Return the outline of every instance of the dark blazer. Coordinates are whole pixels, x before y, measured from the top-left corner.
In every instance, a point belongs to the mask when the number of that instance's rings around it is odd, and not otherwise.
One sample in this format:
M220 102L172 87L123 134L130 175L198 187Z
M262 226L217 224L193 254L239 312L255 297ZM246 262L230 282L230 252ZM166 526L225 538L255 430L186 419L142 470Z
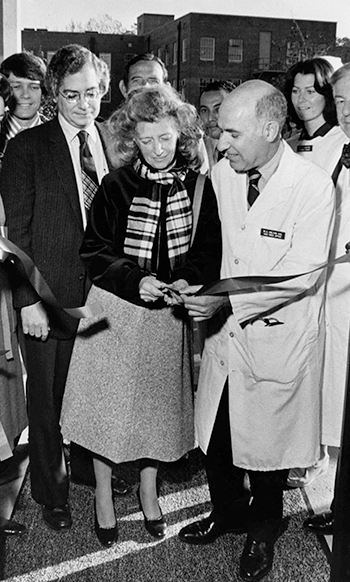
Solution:
M66 140L57 118L38 126L22 132L10 140L5 153L0 179L0 192L3 198L7 222L9 239L31 257L62 307L76 307L84 304L89 285L79 251L83 236L83 225L76 181L73 165ZM48 309L50 318L51 336L59 339L73 336L76 330L78 321L60 311ZM14 288L14 305L16 309L37 302L39 298L31 285L22 277L16 276Z

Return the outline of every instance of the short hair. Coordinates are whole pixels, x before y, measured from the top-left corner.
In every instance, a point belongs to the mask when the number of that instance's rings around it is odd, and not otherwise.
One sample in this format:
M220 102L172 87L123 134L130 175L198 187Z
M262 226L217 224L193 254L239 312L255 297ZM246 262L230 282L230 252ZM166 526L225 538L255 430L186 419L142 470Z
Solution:
M0 97L3 98L5 105L11 95L11 87L9 82L6 76L5 75L0 73Z
M303 126L303 122L298 116L294 108L291 97L295 78L298 73L304 75L313 74L315 79L314 86L316 92L324 96L325 100L325 107L323 112L324 120L332 125L337 125L336 111L330 81L334 70L332 66L327 60L320 57L317 57L303 61L300 61L295 64L287 71L284 92L288 105L288 113L291 119L299 128Z
M350 76L350 63L346 63L341 67L334 72L330 79L330 83L333 88L334 86L337 82L345 77Z
M90 65L94 68L99 80L99 88L102 95L106 94L109 88L110 76L109 70L107 64L88 49L77 44L72 44L61 47L53 56L48 66L46 80L47 86L56 97L60 87L65 77L79 72L83 69L85 65Z
M229 93L233 91L236 87L236 86L233 82L224 80L215 80L215 81L208 83L201 92L201 96L202 95L207 92L214 91L218 91L223 90Z
M272 91L259 98L256 104L255 112L258 122L269 121L274 121L278 123L280 131L281 133L287 117L287 103L286 99L281 91L271 85Z
M121 161L122 165L131 163L136 159L139 149L135 142L136 127L139 122L154 123L168 117L172 118L179 133L178 150L192 169L199 169L201 162L199 150L200 139L202 135L200 120L196 108L183 100L177 92L170 85L158 85L157 87L136 90L132 95L117 111L113 113L108 121L109 128L114 145L114 152Z
M129 80L129 73L131 67L139 62L144 61L155 62L159 64L163 72L163 82L166 83L168 79L168 72L163 62L160 58L155 55L151 53L140 53L142 54L135 55L126 65L124 70L123 81L126 88L128 88Z
M24 51L24 52L14 54L6 58L0 65L0 72L8 78L12 72L16 77L29 79L31 80L40 81L41 89L45 94L45 84L46 66L43 60L39 57L28 52Z

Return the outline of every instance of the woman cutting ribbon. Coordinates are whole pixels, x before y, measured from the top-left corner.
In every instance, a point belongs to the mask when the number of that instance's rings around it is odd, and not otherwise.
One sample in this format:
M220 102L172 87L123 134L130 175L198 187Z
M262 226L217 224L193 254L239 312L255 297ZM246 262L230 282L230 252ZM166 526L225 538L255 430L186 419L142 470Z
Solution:
M218 279L221 254L221 236L215 196L210 181L205 179L200 215L194 237L194 199L200 163L199 148L201 134L200 123L194 107L184 102L169 85L136 92L111 118L110 125L118 158L122 159L124 166L110 173L103 182L92 205L90 218L81 251L88 273L95 285L89 299L96 297L104 305L105 317L82 329L73 356L61 417L63 435L95 453L94 465L97 484L95 502L95 531L102 545L110 545L117 540L117 527L110 487L111 462L116 463L140 459L140 485L138 493L147 531L155 537L162 538L166 532L166 522L158 503L156 481L159 461L176 461L194 447L191 339L188 317L182 306L173 306L172 294L188 285Z

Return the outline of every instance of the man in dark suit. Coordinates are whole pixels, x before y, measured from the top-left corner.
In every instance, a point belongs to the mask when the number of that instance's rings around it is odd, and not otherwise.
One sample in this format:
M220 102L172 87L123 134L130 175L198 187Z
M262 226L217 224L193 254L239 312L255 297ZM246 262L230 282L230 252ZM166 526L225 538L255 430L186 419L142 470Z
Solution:
M67 307L83 305L90 285L79 255L79 250L87 218L88 202L86 182L88 179L91 199L100 180L109 171L100 124L95 122L100 110L100 103L109 86L109 73L107 65L87 49L78 45L68 45L58 50L51 60L47 72L48 84L57 102L58 116L53 120L20 134L10 141L4 157L0 186L6 211L9 239L31 257L51 289L60 305ZM63 394L78 322L63 312L55 311L42 301L28 281L18 276L14 291L15 308L19 310L24 340L24 352L28 378L27 382L29 417L29 446L32 497L42 505L43 519L48 526L57 531L65 531L71 527L72 522L68 501L68 477L59 422ZM82 171L87 156L92 164L92 178ZM82 139L87 141L87 150L82 155ZM124 493L129 489L124 481Z

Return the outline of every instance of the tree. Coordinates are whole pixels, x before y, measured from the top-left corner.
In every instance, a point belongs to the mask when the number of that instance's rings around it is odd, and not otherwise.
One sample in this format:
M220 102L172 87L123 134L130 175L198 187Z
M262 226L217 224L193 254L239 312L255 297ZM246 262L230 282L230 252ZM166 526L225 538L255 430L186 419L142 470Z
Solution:
M123 34L127 33L132 34L136 34L136 27L137 26L133 25L132 30L128 31L126 29L121 23L121 22L113 18L109 14L99 15L99 16L90 18L85 25L80 22L76 22L72 20L66 28L68 31L75 32L95 31L99 33L108 34Z
M337 38L336 41L336 52L335 54L341 58L343 63L347 63L350 62L350 40L347 36L342 38Z

